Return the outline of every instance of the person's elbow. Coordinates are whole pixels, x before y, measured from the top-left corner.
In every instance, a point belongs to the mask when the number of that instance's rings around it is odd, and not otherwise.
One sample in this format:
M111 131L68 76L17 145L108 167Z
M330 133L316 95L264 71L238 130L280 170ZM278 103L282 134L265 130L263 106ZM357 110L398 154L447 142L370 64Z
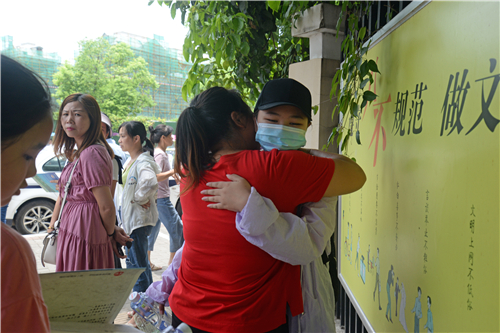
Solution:
M366 175L362 168L358 164L350 162L342 161L336 161L335 171L328 187L325 192L324 196L328 197L348 194L357 191L363 187L366 181Z

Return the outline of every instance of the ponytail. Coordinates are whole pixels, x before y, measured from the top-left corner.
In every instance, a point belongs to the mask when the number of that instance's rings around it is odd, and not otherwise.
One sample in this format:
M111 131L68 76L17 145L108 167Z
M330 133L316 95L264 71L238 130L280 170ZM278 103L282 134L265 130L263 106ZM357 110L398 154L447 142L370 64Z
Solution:
M143 152L149 152L152 157L154 157L154 146L152 142L147 138L145 138L145 145L143 147Z
M202 122L197 115L200 112L194 107L187 107L181 114L178 120L176 132L176 142L174 170L181 178L188 177L188 182L186 187L182 193L186 192L191 188L199 183L203 172L211 167L216 162L213 158L213 155L208 147L209 142L209 138Z
M213 87L199 94L191 101L190 106L183 111L178 120L176 131L176 146L174 170L182 178L187 178L187 186L183 189L182 194L199 184L205 171L211 169L216 162L214 157L222 140L230 141L235 133L235 127L231 118L231 112L238 112L249 118L253 117L251 110L243 101L240 94L235 90L230 90L220 87Z

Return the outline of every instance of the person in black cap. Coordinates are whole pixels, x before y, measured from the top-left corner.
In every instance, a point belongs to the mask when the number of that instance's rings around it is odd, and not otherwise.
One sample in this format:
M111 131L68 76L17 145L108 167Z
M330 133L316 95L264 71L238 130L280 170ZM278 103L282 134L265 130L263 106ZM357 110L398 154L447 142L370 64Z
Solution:
M234 181L232 190L228 187L216 194L220 198L213 208L224 208L238 212L236 216L236 226L241 235L248 241L278 259L294 265L301 265L301 281L304 305L304 314L289 319L290 332L335 332L335 300L333 287L328 265L333 264L328 261L333 257L330 239L335 229L335 210L337 199L325 197L318 202L302 205L302 218L290 213L280 213L271 200L263 197L244 179L236 175L227 176ZM264 150L269 151L273 149L284 150L300 150L306 143L305 134L311 123L312 100L309 89L294 79L285 78L271 81L265 84L254 109L257 127L256 139ZM337 154L336 158L355 164L352 160Z
M259 142L262 148L267 151L274 149L283 150L295 150L303 147L306 143L305 135L307 130L311 123L311 119L312 101L310 91L304 85L293 79L285 78L267 82L264 87L257 101L254 111L258 128L255 141Z

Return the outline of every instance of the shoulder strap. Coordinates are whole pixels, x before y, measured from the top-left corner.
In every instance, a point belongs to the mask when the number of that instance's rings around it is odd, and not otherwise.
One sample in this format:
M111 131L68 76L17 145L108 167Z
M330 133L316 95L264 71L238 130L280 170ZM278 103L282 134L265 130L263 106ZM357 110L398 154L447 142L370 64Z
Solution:
M115 155L114 159L117 161L118 167L118 178L119 176L118 182L119 184L123 184L122 177L122 171L123 167L122 163L121 158L120 156Z
M67 195L69 191L70 185L71 187L71 182L74 171L79 161L79 157L75 162L74 166L73 167L68 180L64 188L64 197L60 207L59 216L57 221L57 225L55 225L55 229L58 229L60 223L60 219L62 215L63 210L66 200Z

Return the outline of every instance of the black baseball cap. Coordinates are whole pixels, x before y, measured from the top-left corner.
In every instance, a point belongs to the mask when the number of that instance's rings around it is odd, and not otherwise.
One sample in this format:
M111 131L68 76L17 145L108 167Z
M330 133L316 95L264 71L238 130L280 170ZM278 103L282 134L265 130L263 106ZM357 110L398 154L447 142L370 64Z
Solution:
M260 110L265 110L282 105L292 105L300 109L307 117L310 122L311 120L312 99L309 89L299 82L293 79L287 78L283 78L270 81L265 84L260 94L253 112L256 113Z

